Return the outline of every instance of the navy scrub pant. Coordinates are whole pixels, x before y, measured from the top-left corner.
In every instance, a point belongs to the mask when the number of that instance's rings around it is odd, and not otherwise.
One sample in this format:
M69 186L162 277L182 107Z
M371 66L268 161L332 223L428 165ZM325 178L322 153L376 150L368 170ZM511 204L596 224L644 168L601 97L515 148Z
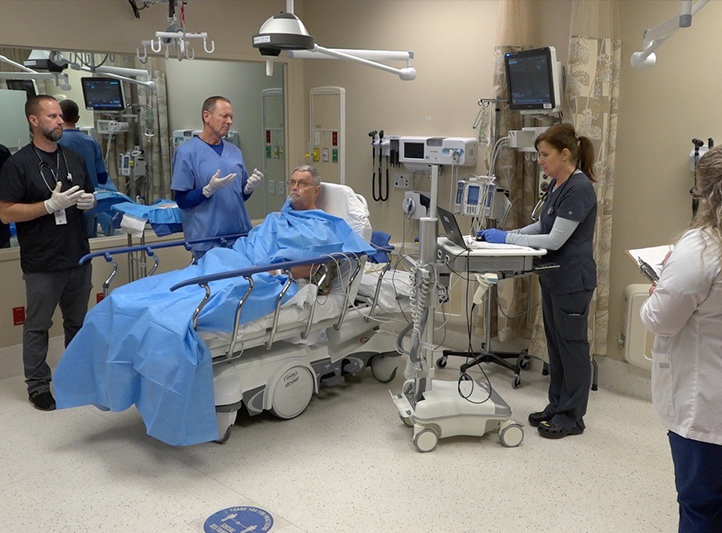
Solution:
M550 377L549 402L543 414L552 416L552 421L570 431L577 423L584 429L583 417L586 412L591 381L591 369L590 352L587 334L587 319L593 290L566 294L552 294L547 291L542 291L543 317L548 349Z
M679 511L679 533L717 533L722 532L722 466L722 445L709 443L688 439L670 431L668 433L674 466L676 487L678 495Z
M60 306L62 313L66 348L81 327L87 310L91 286L91 264L86 265L58 272L46 273L26 273L22 276L25 281L27 314L23 330L23 358L25 379L29 393L48 385L51 380L51 370L46 361L48 348L49 330L53 324L52 317L56 307Z

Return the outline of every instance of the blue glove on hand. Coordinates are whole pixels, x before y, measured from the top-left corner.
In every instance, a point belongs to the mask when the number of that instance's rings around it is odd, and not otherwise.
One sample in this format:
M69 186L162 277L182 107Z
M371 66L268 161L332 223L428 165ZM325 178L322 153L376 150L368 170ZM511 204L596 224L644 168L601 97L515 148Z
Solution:
M484 240L491 243L506 243L506 238L507 232L502 230L496 229L487 229L482 231L482 235Z

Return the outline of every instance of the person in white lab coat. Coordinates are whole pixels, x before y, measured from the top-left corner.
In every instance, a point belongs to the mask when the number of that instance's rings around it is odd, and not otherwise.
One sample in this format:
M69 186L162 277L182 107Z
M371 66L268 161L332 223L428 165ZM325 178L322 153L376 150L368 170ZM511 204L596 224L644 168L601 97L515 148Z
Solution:
M680 514L679 533L722 532L722 145L707 152L699 161L696 172L696 189L700 200L699 209L690 229L682 236L664 263L658 283L650 288L650 297L639 312L645 327L656 335L653 348L652 393L653 404L657 415L667 429L673 459Z

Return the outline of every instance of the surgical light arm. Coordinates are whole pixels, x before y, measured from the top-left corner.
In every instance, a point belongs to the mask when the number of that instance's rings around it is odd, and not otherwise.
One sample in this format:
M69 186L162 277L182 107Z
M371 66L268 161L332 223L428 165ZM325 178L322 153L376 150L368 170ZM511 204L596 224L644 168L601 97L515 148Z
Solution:
M693 5L693 0L681 0L681 12L679 16L672 17L651 29L645 30L643 41L643 50L633 53L630 60L632 68L647 68L653 66L656 62L656 54L653 52L680 28L690 27L692 22L692 17L704 7L710 0L701 0Z
M129 76L137 76L150 78L150 73L146 70L120 67L106 66L90 67L66 60L63 60L74 70L95 73L99 73L105 76L127 82L143 86L153 90L157 89L154 81L150 80L145 81L132 78Z
M24 72L0 72L0 79L20 79L43 80L51 80L55 85L60 87L64 90L68 90L70 87L67 74L53 72L41 73L26 67L4 56L0 55L0 62L3 62L13 66L23 71Z
M407 81L414 80L417 74L416 70L412 66L414 54L410 51L363 50L351 49L330 49L315 44L313 50L289 50L287 53L290 58L315 59L327 59L332 58L350 60L381 70L392 73L397 74L401 80ZM406 61L406 67L400 69L389 66L378 61Z

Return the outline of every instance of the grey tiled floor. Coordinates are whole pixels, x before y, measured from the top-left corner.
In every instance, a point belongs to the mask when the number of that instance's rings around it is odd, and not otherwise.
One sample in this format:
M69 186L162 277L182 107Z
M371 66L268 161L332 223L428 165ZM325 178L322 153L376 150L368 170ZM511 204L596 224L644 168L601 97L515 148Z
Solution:
M433 453L419 454L411 442L411 430L401 424L387 390L400 391L402 376L386 386L374 380L369 371L348 379L345 385L324 389L299 418L284 422L265 414L257 417L240 416L230 440L224 446L212 443L185 448L173 448L146 436L138 412L104 413L90 407L47 413L36 412L27 401L21 377L0 381L0 532L42 531L53 533L202 531L197 524L221 508L251 504L271 512L283 532L527 532L675 532L677 516L672 468L665 432L654 418L650 403L600 389L591 396L586 433L556 441L544 440L525 422L529 412L543 407L547 382L537 371L524 372L522 388L511 390L509 373L497 367L487 367L492 382L525 427L525 438L519 449L502 448L496 435L442 439ZM437 375L442 379L456 379L458 360Z

